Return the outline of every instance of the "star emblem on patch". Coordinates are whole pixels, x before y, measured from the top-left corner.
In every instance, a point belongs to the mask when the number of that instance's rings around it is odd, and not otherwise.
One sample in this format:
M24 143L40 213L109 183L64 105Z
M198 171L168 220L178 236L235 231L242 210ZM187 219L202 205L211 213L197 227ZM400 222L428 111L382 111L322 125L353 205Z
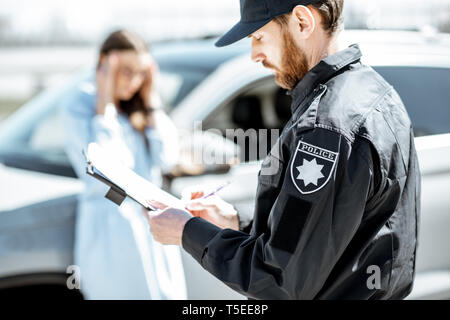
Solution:
M299 141L291 165L291 175L293 183L299 192L303 194L309 194L317 191L324 187L331 177L337 162L338 152L333 151L325 148L302 141Z
M318 164L316 159L314 158L313 160L309 161L305 159L303 159L303 163L301 166L297 166L297 170L299 171L298 177L296 178L304 181L305 186L308 186L310 184L317 186L318 182L318 180L325 177L321 172L324 166L325 165L320 165Z

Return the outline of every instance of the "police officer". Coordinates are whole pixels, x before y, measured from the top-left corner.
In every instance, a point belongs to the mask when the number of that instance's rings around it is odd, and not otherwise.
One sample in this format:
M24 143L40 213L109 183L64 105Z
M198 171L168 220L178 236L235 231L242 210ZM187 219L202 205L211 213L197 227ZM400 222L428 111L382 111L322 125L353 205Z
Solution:
M252 39L252 59L273 70L278 85L289 90L292 100L292 117L262 165L259 176L253 221L248 227L233 207L216 196L191 201L185 211L154 202L162 211L147 214L151 232L161 243L182 245L203 267L234 290L254 299L402 299L411 292L414 278L419 216L420 176L411 123L402 101L394 89L378 74L360 61L362 54L357 44L339 52L336 41L342 24L342 0L241 0L241 20L217 42L216 46L225 46L248 36ZM197 192L190 198L198 198L203 193Z

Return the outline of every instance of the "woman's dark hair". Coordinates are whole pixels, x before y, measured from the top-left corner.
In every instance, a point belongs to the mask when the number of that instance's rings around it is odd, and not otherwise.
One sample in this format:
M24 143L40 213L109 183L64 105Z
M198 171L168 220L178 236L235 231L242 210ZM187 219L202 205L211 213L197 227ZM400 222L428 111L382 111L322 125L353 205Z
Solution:
M149 53L149 49L144 39L135 33L128 30L118 30L111 33L104 41L100 48L100 57L102 56L108 55L111 51L117 51L132 50L138 53ZM129 117L133 113L139 111L147 114L149 106L145 106L142 98L138 90L129 100L119 100L119 108ZM96 67L100 68L100 58Z

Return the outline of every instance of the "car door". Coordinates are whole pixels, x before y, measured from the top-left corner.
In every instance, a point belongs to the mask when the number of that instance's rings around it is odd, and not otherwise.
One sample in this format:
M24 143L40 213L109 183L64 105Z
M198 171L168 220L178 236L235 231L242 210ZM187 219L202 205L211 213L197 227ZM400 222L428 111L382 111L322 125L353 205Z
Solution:
M439 67L428 67L419 64L414 66L389 66L376 68L378 72L390 82L399 93L404 102L414 126L416 139L415 139L422 179L421 192L421 214L419 228L416 268L416 277L414 287L409 299L450 299L450 251L448 247L450 236L448 229L450 225L450 199L448 192L450 185L450 112L449 104L450 96L448 85L450 78L450 70L447 66Z
M34 99L5 121L0 132L0 201L0 287L4 289L18 285L22 287L30 285L46 285L50 281L55 281L65 289L66 268L73 263L72 253L77 195L82 189L81 183L76 179L64 151L62 141L63 125L60 121L57 104L53 103L61 89L48 92ZM49 279L50 274L59 276Z
M417 65L418 66L389 66L376 68L378 72L388 80L399 93L407 109L413 124L415 132L417 149L422 177L421 217L417 265L417 271L444 269L450 270L450 252L446 246L450 241L450 233L447 232L450 225L450 198L447 194L450 189L450 133L450 93L447 86L450 81L450 68L444 67L429 67Z

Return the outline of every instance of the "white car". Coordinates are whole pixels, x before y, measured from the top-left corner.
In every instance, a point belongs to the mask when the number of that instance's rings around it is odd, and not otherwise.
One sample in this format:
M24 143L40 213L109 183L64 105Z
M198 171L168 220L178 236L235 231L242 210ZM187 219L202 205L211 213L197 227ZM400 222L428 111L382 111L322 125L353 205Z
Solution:
M48 294L61 293L68 297L80 297L75 293L66 289L66 269L72 262L73 229L75 216L76 196L82 189L64 153L62 142L63 126L59 121L57 109L65 91L63 87L49 90L31 101L3 123L0 130L0 217L0 290L9 294L23 294L46 288ZM416 145L422 177L422 210L416 268L416 281L409 299L450 299L450 251L446 248L450 241L450 196L450 91L447 86L450 81L450 38L441 34L428 39L418 33L404 32L348 31L343 34L342 44L359 43L363 54L363 62L371 65L390 82L400 94L412 119L416 135ZM225 136L225 129L281 129L289 117L290 98L275 85L272 74L260 65L251 62L248 41L223 49L215 49L210 39L184 44L169 44L153 48L162 72L162 93L168 104L173 106L171 117L183 133L213 129ZM184 188L193 185L216 186L231 181L232 185L222 190L220 195L235 206L241 214L252 215L257 182L256 178L262 156L251 155L242 148L239 164L210 166L202 174L178 176L166 175L166 186L172 193L179 196ZM214 278L183 251L183 256L189 299L244 299L242 295L236 293ZM204 148L218 148L206 139ZM259 137L248 136L248 141Z

